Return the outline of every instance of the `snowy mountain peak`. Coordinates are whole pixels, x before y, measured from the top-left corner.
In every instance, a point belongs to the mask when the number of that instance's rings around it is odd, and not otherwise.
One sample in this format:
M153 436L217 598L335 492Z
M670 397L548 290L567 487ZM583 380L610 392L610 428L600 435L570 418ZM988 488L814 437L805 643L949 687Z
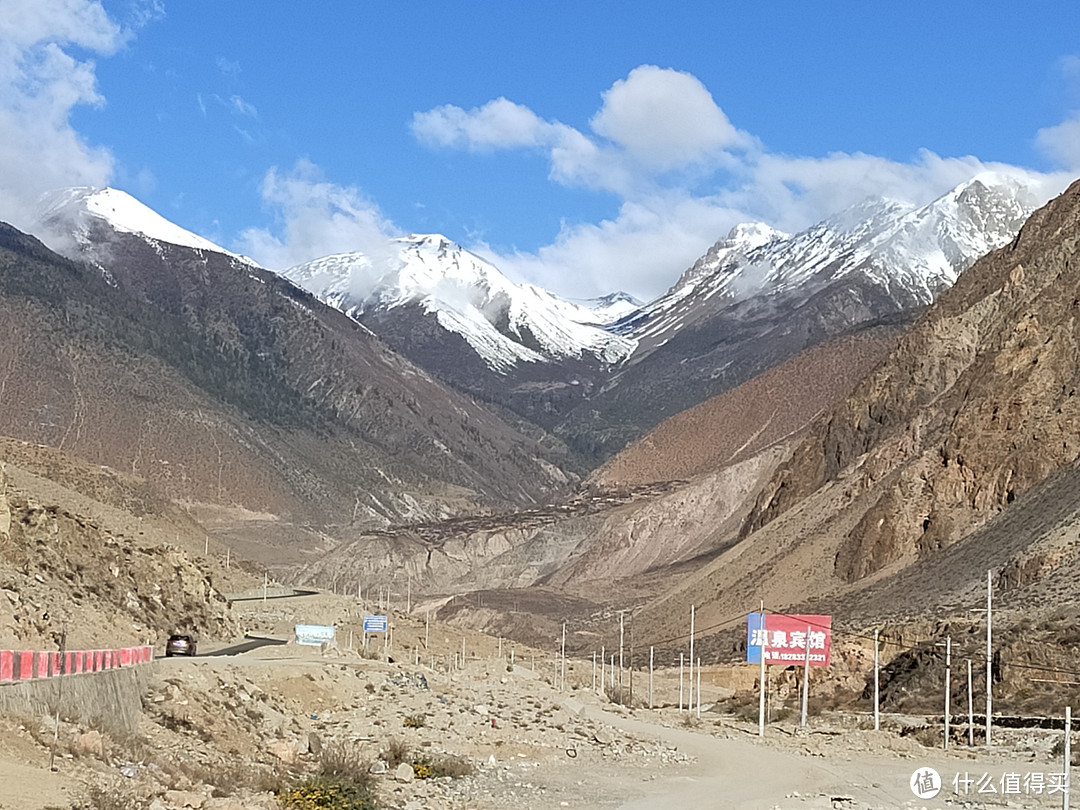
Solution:
M952 284L960 272L984 254L1012 239L1028 216L1043 202L1039 192L1015 177L989 172L976 176L922 207L894 199L868 198L791 237L761 226L739 226L717 243L665 294L619 327L621 332L639 339L639 354L666 343L683 327L706 320L749 300L777 302L781 297L795 307L818 291L854 273L871 284L899 310L929 304L938 292Z
M504 372L521 362L538 362L590 354L609 364L620 361L634 349L634 341L611 333L598 324L603 322L594 307L565 300L537 286L513 283L493 265L439 234L415 234L391 240L375 251L329 256L288 269L282 274L326 302L356 318L387 313L406 305L415 305L435 317L440 326L463 337L491 369Z
M779 231L761 222L748 222L735 225L728 233L724 241L731 247L737 247L743 250L752 250L766 244L789 237L786 233Z
M626 292L620 291L597 298L578 301L576 302L593 314L593 322L604 325L611 325L633 314L642 308L644 304Z
M36 231L44 232L47 242L49 235L74 238L78 244L86 244L89 240L89 231L95 221L102 222L119 232L135 234L159 241L200 250L206 250L236 256L220 246L169 221L127 193L113 188L75 187L46 193L39 199Z

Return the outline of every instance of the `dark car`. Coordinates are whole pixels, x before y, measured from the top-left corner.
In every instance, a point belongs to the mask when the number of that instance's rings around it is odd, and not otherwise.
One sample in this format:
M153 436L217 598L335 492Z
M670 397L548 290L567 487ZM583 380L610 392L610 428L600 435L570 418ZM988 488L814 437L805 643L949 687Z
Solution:
M178 634L174 634L169 637L165 647L165 656L170 657L178 655L194 656L196 653L196 642L190 635Z

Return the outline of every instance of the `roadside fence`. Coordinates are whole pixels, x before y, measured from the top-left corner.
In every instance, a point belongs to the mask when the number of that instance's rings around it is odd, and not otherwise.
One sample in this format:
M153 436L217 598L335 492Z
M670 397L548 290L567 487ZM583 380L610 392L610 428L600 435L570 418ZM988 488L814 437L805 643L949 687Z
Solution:
M93 673L130 667L153 660L153 647L148 645L115 649L66 651L0 650L0 683L45 679L85 673Z

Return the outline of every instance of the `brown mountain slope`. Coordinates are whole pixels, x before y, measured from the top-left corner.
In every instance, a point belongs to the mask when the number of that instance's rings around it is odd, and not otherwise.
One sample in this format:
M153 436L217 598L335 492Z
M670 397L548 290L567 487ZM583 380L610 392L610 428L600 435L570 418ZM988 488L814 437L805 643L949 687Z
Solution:
M378 527L390 521L440 516L460 510L536 502L566 484L561 455L435 381L390 350L370 332L274 275L221 254L196 251L124 234L99 233L87 258L97 266L59 258L33 239L5 226L0 229L0 431L28 441L55 446L118 469L135 472L160 486L169 497L262 513L316 525L349 520Z
M598 582L603 584L605 603L660 592L671 580L685 577L687 568L717 554L736 532L754 502L752 498L790 451L791 443L821 409L848 394L857 380L885 356L896 339L894 327L882 327L812 349L734 390L671 419L605 466L588 482L593 489L574 502L555 508L474 520L460 519L388 532L363 534L302 569L300 577L330 587L337 580L378 588L407 572L416 590L455 591L464 588L518 588L542 583L594 599ZM648 571L647 586L640 578Z
M255 578L231 568L228 586L215 559L221 547L210 545L210 558L204 557L204 531L182 511L162 497L144 480L95 465L56 450L0 437L0 647L36 648L57 646L65 630L69 649L161 642L179 627L205 639L231 636L238 630L221 590L242 590L254 584Z
M1002 582L1022 581L1033 595L1036 581L1048 577L1044 597L1061 598L1061 588L1074 568L1075 547L1056 545L1044 554L1040 546L1076 522L1071 508L1055 518L1042 493L1043 486L1075 498L1074 471L1080 455L1080 217L1080 182L1033 216L1012 244L977 261L903 338L890 358L858 385L851 397L824 416L765 487L733 546L645 609L641 619L663 627L698 603L703 627L736 618L763 600L774 609L814 601L877 614L886 599L896 614L916 614L971 596L991 567ZM1010 520L1009 508L1030 490L1028 520ZM949 592L932 587L936 573ZM840 601L856 591L865 595L856 601ZM919 582L902 573L912 565ZM955 553L949 548L970 534ZM952 565L946 577L938 567Z
M1080 236L1080 184L1075 184L1059 198L1033 215L1013 243L975 263L902 340L892 359L861 383L851 398L826 417L766 490L743 533L766 524L847 467L851 488L874 496L837 550L836 573L852 582L908 554L922 555L949 545L1010 503L1020 493L1077 458L1080 448L1080 323L1080 262L1076 261Z
M819 413L848 395L863 377L889 354L899 336L897 327L882 327L829 342L805 351L736 388L667 419L649 433L611 459L590 476L588 483L602 489L689 478L742 461L805 428Z

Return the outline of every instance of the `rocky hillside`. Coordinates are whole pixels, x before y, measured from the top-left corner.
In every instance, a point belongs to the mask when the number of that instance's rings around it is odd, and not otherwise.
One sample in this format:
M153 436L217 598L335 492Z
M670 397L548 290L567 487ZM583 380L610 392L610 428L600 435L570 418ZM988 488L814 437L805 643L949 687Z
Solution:
M559 447L546 447L436 381L393 352L366 329L275 275L226 254L162 242L139 234L117 231L94 219L76 263L53 254L35 240L7 227L0 230L0 402L0 430L16 437L69 450L100 463L146 476L172 497L318 524L353 520L370 525L492 506L537 502L568 483Z
M82 461L55 450L4 438L0 440L0 647L29 648L58 645L65 630L69 648L113 647L148 642L161 645L168 634L180 629L204 638L228 638L238 630L222 595L223 579L215 561L220 547L212 545L212 559L199 559L187 550L199 539L198 557L203 552L202 529L141 479ZM254 580L235 570L231 574L234 588Z
M815 417L851 392L857 383L889 354L900 333L898 328L883 327L811 348L729 391L667 419L592 473L586 484L603 489L640 486L647 483L693 478L752 457L771 445L795 435L808 426Z
M669 416L733 388L805 349L859 327L890 321L907 323L986 251L1009 242L1040 199L1020 182L1006 176L982 175L922 207L885 199L868 200L831 217L796 235L786 235L761 226L740 226L713 246L667 293L616 327L639 342L636 350L603 387L574 409L558 432L571 444L605 458Z
M811 603L839 606L863 616L886 612L914 615L949 604L970 608L991 569L1000 588L1025 588L1031 609L1048 609L1076 599L1066 582L1077 561L1074 526L1075 469L1080 458L1076 306L1080 298L1080 183L1034 214L1013 242L981 259L906 333L889 359L863 380L848 399L821 416L810 433L764 485L729 550L695 572L646 611L657 621L694 603L704 605L702 619L707 625L744 612L763 598L773 608Z
M746 516L755 496L815 416L849 394L856 382L885 357L898 338L894 330L881 330L832 342L808 351L736 389L668 420L592 475L581 495L564 504L519 512L403 526L391 530L361 533L301 570L302 580L328 588L345 583L366 588L392 588L400 597L405 586L420 592L453 593L480 588L484 595L450 605L440 613L496 633L508 632L499 622L511 620L497 606L513 605L514 620L525 629L526 615L539 610L538 622L567 609L560 600L568 595L606 604L656 593L685 576L687 569L720 552ZM556 589L563 597L525 598L519 589L544 586Z
M1080 300L1080 267L1077 262L1080 227L1080 184L1075 184L1059 198L1033 215L1012 244L985 257L956 283L902 340L893 358L860 384L853 396L824 419L761 498L744 531L749 532L782 515L803 496L845 472L852 490L873 493L872 502L846 537L836 557L836 573L852 582L908 555L920 556L948 546L1013 502L1015 498L1053 472L1075 462L1080 452L1080 416L1077 307Z

